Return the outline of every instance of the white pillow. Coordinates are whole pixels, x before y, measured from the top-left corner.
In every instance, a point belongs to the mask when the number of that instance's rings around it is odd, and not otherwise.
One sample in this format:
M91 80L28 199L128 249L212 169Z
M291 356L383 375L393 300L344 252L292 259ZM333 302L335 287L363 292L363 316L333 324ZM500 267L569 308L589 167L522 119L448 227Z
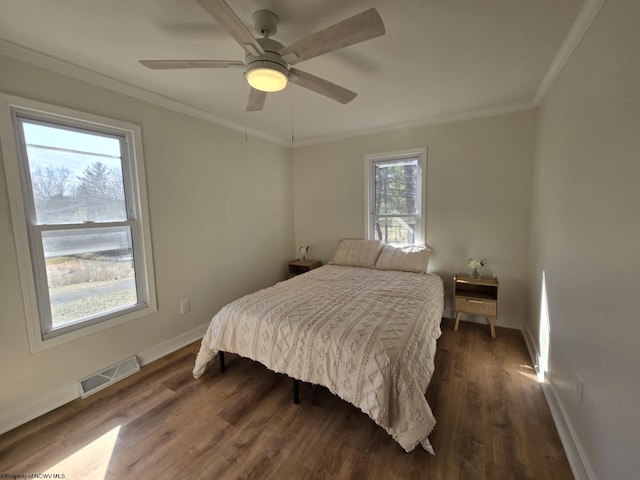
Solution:
M385 245L376 262L375 268L379 270L394 270L418 273L426 273L427 271L430 254L429 247L422 245L415 245L403 247L394 247L390 245Z
M357 267L373 268L379 255L383 245L381 241L377 240L344 239L339 242L338 248L331 262L330 263L334 265L352 266Z

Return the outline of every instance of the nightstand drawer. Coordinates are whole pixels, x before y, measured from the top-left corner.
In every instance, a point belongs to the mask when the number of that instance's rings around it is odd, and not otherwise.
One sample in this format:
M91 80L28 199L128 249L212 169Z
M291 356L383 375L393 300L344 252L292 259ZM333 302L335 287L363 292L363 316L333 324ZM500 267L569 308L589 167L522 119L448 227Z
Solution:
M456 297L454 305L454 311L489 316L496 316L497 308L497 304L496 302L481 300Z

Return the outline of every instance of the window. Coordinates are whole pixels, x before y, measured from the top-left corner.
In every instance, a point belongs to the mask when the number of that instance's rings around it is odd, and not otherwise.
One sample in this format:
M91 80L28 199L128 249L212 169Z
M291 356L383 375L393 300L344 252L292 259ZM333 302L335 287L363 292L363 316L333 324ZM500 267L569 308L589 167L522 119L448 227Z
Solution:
M1 127L3 150L21 273L24 301L31 347L35 351L88 334L156 310L142 157L140 131L137 126L35 103L4 97L9 101L4 107L11 120L5 117ZM13 129L13 135L7 134L8 127Z
M426 149L421 149L365 156L367 214L365 221L367 238L380 240L392 244L425 244L425 191Z

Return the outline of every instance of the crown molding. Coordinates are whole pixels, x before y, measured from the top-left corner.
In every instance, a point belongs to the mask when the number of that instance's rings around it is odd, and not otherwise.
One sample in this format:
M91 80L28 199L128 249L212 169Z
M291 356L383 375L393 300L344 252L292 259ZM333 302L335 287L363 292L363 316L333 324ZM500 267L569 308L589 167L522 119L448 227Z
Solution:
M536 105L532 103L522 103L503 106L450 115L437 116L415 121L363 130L352 131L342 134L323 136L295 142L292 146L295 148L348 140L360 137L387 133L391 133L395 131L464 121L477 119L527 110L536 108Z
M223 119L204 111L153 92L91 70L16 44L0 38L0 55L8 57L34 66L39 67L125 95L190 116L251 136L286 147L291 147L290 143L278 138Z
M521 111L538 107L546 95L580 42L606 0L586 0L568 34L541 81L531 102L509 105L457 114L431 117L415 121L362 130L356 130L334 135L321 136L292 142L226 120L204 111L142 88L19 45L0 38L0 54L35 66L44 68L122 94L187 115L260 139L289 148L297 148L402 130L482 118Z
M530 109L538 107L557 78L565 65L577 47L606 0L585 0L585 1L568 34L541 81L531 103L515 104L499 107L451 115L433 117L417 121L365 130L350 132L343 134L313 138L296 142L291 146L295 148L346 140L359 137L390 132L403 129L450 123L487 117Z
M290 148L326 143L385 132L391 132L401 129L448 123L496 115L534 108L534 104L524 104L512 105L490 109L452 115L433 117L417 121L364 130L347 132L343 134L324 136L293 142L266 134L223 119L201 110L142 88L28 48L0 39L0 54L13 59L58 73L125 95L190 116L248 135L273 143Z
M573 53L577 47L606 0L586 0L569 32L542 80L533 99L533 103L537 106L543 101L546 95Z

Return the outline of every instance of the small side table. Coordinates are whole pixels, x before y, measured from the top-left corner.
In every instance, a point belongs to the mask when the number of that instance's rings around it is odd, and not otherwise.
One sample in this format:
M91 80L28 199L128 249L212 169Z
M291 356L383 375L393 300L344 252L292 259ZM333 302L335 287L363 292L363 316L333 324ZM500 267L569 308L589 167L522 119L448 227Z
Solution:
M499 283L498 278L487 277L476 280L472 279L469 275L461 274L454 275L454 309L456 313L456 320L454 330L458 329L460 319L462 314L466 313L485 316L489 324L492 338L496 337L494 324L497 316L498 304L498 291Z
M319 261L309 260L304 261L296 259L292 261L288 262L288 279L298 275L308 272L313 269L320 267L323 263Z

